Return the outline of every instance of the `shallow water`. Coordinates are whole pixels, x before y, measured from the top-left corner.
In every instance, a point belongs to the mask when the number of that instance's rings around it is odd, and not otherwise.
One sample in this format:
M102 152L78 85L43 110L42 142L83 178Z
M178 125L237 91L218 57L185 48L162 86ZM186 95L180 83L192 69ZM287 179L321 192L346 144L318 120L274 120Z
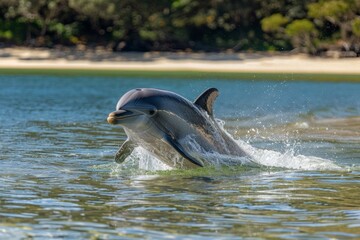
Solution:
M248 239L354 239L360 237L360 84L338 83L231 81L225 80L171 80L108 78L53 77L35 76L28 77L0 76L0 239L126 239L130 238L225 239L243 238ZM217 87L221 93L215 104L215 116L225 122L225 129L237 140L239 144L254 156L260 167L250 167L246 166L202 169L183 171L175 170L155 171L163 167L139 148L122 166L113 163L113 157L118 147L126 137L120 128L106 123L107 114L114 110L118 98L126 91L136 87L155 87L174 91L190 99L195 99L206 87Z

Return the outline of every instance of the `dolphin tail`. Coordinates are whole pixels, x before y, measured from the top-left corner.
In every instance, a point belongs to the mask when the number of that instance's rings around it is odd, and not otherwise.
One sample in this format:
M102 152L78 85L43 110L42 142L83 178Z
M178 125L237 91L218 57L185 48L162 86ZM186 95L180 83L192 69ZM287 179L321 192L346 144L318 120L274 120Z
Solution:
M131 140L127 139L121 146L117 152L115 156L115 162L120 164L120 163L124 162L125 159L131 154L135 147L135 145Z

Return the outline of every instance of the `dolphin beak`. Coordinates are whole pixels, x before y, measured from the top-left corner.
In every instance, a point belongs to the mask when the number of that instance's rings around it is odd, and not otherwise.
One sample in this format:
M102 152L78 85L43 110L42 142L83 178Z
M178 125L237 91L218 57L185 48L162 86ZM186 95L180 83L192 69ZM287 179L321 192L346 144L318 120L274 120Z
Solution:
M129 117L134 116L133 112L125 110L116 110L118 111L111 112L108 117L107 119L108 123L113 124L118 124L121 120Z

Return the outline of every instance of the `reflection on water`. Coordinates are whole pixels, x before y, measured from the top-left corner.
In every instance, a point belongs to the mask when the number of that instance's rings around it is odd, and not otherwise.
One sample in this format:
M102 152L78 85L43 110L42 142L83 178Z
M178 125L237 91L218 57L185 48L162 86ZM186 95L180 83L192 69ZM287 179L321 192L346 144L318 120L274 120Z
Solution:
M178 238L203 239L216 238L231 239L235 238L306 239L320 238L353 239L360 238L360 154L359 149L360 85L350 84L213 81L184 81L169 82L149 79L127 79L7 77L0 77L0 151L0 239L23 239L40 238L77 239ZM157 172L141 170L135 156L123 166L113 163L113 157L118 147L126 138L122 129L106 124L107 113L113 110L119 96L131 88L148 86L163 88L181 93L190 99L194 98L207 87L218 87L221 94L215 106L215 115L226 122L225 127L230 133L264 154L271 166L256 168L249 167L200 169L189 171L172 171ZM291 166L303 164L305 169L314 157L328 159L334 164L341 166L342 170L291 170ZM288 167L276 168L275 153L282 157ZM299 153L305 157L303 162L295 158Z
M30 178L22 177L21 181L4 180L5 186L0 196L2 200L2 236L15 237L27 236L62 237L70 238L96 236L103 238L114 236L138 237L151 236L155 238L172 235L223 236L302 238L341 236L352 237L359 237L359 181L353 178L360 173L309 173L281 171L282 172L256 172L221 177L161 176L140 176L109 178L108 176L96 173L70 174L78 177L71 179Z

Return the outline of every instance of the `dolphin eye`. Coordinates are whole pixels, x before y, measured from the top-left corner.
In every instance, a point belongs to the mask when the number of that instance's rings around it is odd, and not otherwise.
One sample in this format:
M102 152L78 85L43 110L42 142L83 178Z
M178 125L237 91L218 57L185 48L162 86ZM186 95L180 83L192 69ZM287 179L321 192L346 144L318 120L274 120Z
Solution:
M154 110L149 110L149 115L152 116L154 115L156 111Z

